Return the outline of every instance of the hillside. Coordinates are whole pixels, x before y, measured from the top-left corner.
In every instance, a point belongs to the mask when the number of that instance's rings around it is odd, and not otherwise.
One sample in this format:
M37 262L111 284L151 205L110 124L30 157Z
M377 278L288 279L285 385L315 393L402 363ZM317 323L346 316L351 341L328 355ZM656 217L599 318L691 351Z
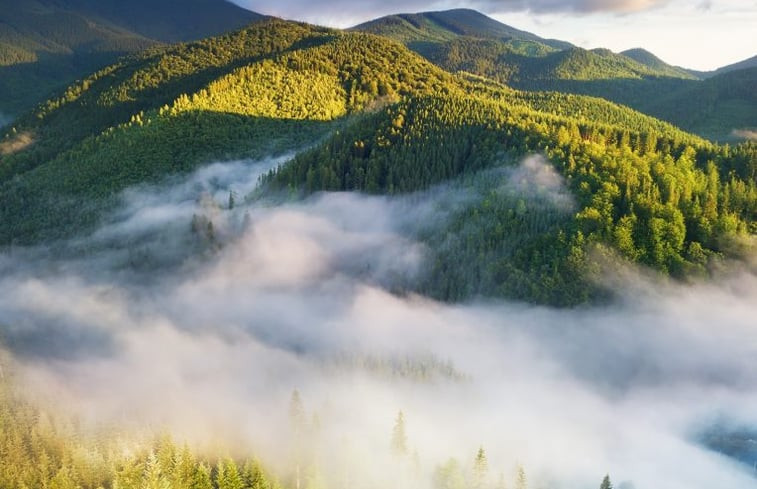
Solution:
M0 0L0 113L18 114L80 77L113 62L123 54L137 52L160 43L193 40L219 34L242 26L261 17L223 0L194 0L190 2L173 0L148 1L142 0L128 2L88 0Z
M712 71L706 71L704 72L689 70L694 74L703 79L730 72L745 69L757 67L757 55L752 57L729 65L724 66Z
M525 89L550 90L599 96L634 108L640 111L670 122L683 129L715 141L736 142L745 139L738 134L739 130L757 127L757 100L753 88L757 82L757 68L732 71L702 80L690 80L670 78L615 79L607 80L546 79L512 82L513 86Z
M573 46L569 43L556 40L544 39L531 33L514 28L490 18L474 10L466 9L455 9L445 11L410 14L400 14L387 16L355 26L351 30L366 32L393 38L410 46L414 49L422 49L425 43L436 43L449 41L461 37L470 37L508 41L525 41L536 42L555 49L565 49Z
M740 140L739 131L757 129L757 91L753 88L757 87L757 67L728 71L699 82L684 84L680 89L667 94L659 93L648 99L646 103L640 101L637 106L641 111L665 120L680 121L678 125L691 132L709 136L716 140Z
M691 78L692 73L690 71L683 68L670 65L666 63L652 53L642 48L635 48L618 53L624 56L628 57L654 70L658 73L671 77L678 78Z
M278 199L276 188L296 197L320 190L349 190L394 195L424 190L441 183L471 189L477 197L445 223L418 236L438 251L426 280L405 286L449 301L480 295L513 297L557 305L582 303L602 296L590 278L595 245L677 277L704 273L709 262L736 251L730 241L753 231L757 205L755 146L721 148L650 117L600 99L555 93L519 92L482 78L449 74L395 42L369 34L345 32L270 19L231 34L194 43L155 50L125 60L90 77L23 118L4 138L0 160L0 243L32 244L91 232L105 213L118 206L120 192L128 187L188 172L210 161L261 157L311 147L266 180L264 192L250 198ZM575 202L575 213L552 204L549 192L533 202L516 191L500 193L495 186L526 156L541 153L566 181L566 200ZM490 170L501 176L494 180L485 176ZM451 235L467 238L449 242Z
M443 12L385 17L353 28L382 35L399 41L444 69L453 72L461 71L483 76L522 90L546 90L598 96L656 116L687 130L718 141L739 141L734 129L754 127L757 123L757 105L751 102L751 97L742 95L743 75L736 75L732 84L729 78L720 78L710 84L699 86L699 79L710 77L715 73L699 73L669 65L648 51L638 48L617 54L605 49L584 50L565 43L549 41L502 24L479 13L465 11L465 15L456 15L452 12L435 22ZM750 60L719 71L747 67ZM699 92L708 94L703 98L689 97ZM685 101L682 107L674 107L674 103ZM736 107L740 100L746 103Z

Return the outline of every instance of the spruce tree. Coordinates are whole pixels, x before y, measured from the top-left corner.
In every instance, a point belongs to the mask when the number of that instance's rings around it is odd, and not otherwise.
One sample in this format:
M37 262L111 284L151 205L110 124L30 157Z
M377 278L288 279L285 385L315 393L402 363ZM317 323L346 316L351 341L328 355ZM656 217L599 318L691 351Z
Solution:
M405 429L405 423L403 411L399 411L395 421L395 423L392 434L391 447L394 454L403 456L407 454L407 437Z
M486 454L482 446L480 447L474 460L473 473L473 487L479 489L485 485L488 474L488 462Z
M613 486L610 479L609 474L604 477L604 478L600 486L600 489L613 489Z

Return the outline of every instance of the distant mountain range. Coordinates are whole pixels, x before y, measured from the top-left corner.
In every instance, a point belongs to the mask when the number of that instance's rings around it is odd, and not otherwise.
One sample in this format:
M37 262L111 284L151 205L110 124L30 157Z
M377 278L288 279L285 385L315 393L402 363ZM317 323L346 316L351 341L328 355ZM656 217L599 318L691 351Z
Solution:
M745 60L721 67L715 70L703 72L699 71L689 70L690 72L695 74L701 78L706 78L730 72L744 69L755 68L757 67L757 55Z
M420 44L425 42L436 43L449 41L464 36L489 39L537 42L558 50L570 48L572 44L562 41L542 38L534 34L506 25L488 17L475 10L467 9L455 9L444 11L409 14L400 14L387 16L355 26L352 30L367 32L394 38L408 44Z
M757 56L710 72L699 72L667 64L649 51L639 48L616 53L606 49L583 49L566 42L542 38L499 22L473 10L458 9L448 11L392 15L355 26L352 30L368 32L397 40L447 71L464 72L486 77L522 90L542 90L593 95L624 104L706 137L723 141L739 139L739 129L757 127L757 71L748 70L757 64Z
M123 54L140 51L160 43L194 40L220 34L243 26L261 16L223 0L0 0L0 112L17 113L27 109L55 90L65 87L74 80L114 61Z
M484 76L522 90L550 90L599 96L646 112L709 138L724 140L733 139L734 130L757 127L756 97L748 86L756 82L754 72L742 72L757 65L757 56L710 72L700 72L667 64L650 52L640 48L614 53L606 49L585 50L564 41L544 38L499 22L475 10L455 9L446 11L391 15L358 25L349 30L367 32L396 40L449 72L461 71ZM264 17L223 0L137 0L126 2L114 0L0 0L0 122L9 115L18 115L69 83L114 61L120 56L166 43L199 39L233 30ZM708 83L700 85L699 80L712 78Z

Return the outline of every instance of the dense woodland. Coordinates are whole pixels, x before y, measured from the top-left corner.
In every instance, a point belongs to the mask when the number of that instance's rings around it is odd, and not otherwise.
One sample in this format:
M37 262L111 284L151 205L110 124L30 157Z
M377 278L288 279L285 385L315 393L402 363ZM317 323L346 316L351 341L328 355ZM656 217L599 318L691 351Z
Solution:
M469 11L458 11L455 23L446 15L395 16L350 32L264 18L236 31L203 40L167 46L115 29L83 66L88 70L114 53L138 51L92 73L16 119L0 138L0 252L12 252L19 246L56 245L91 233L122 204L123 191L137 185L163 183L215 161L294 155L284 164L266 174L251 195L229 194L228 202L211 203L215 215L242 206L295 202L321 192L356 192L421 202L430 192L449 196L437 202L446 219L408 225L406 238L426 245L421 274L387 285L393 293L416 293L451 302L499 297L566 308L613 299L613 288L601 279L606 271L631 265L643 267L663 277L686 281L710 277L731 262L751 266L757 232L757 143L719 144L607 99L656 107L651 113L708 136L753 119L755 68L724 73L704 81L638 51L625 54L583 50L483 20ZM121 426L93 426L24 393L13 369L0 362L0 487L12 489L157 489L320 489L343 485L318 458L329 449L319 442L320 420L295 390L288 403L289 425L280 429L292 457L284 462L238 450L207 452L159 433L127 434ZM514 460L508 468L491 466L484 446L465 458L444 459L422 468L405 427L411 420L401 411L387 414L394 428L386 434L386 457L398 468L397 487L416 487L421 473L434 489L528 489L527 471ZM324 372L360 371L387 380L465 382L469 379L447 362L432 359L393 359L345 355L323 361ZM215 239L212 217L195 215L190 222L175 223L197 247L183 251L199 260L214 256L225 244ZM0 69L39 60L48 51L6 31L0 21ZM67 40L92 41L92 26L71 13L57 25ZM612 489L610 478L598 467L597 487ZM100 15L117 15L94 2L81 1ZM528 172L547 172L548 185ZM123 265L155 270L154 263ZM730 109L731 118L712 117ZM287 467L276 474L269 467Z
M43 408L45 401L31 401L15 382L19 380L6 366L0 385L0 487L7 489L47 488L57 489L324 489L349 483L349 475L338 476L318 464L324 448L319 441L319 431L329 428L321 426L316 413L306 410L305 399L294 389L287 407L289 422L282 430L282 442L288 445L288 469L277 478L257 458L227 455L208 455L183 443L178 443L165 433L127 431L117 424L96 424L64 414L61 409ZM397 486L428 485L434 489L526 489L531 488L525 468L517 463L504 470L489 462L485 448L481 447L466 461L451 457L428 468L422 466L406 425L410 422L400 410L394 417L391 430L386 433L386 453L374 455L374 462L391 459L391 478ZM347 465L340 470L361 481L361 487L384 487L377 482L362 478L350 453L337 453ZM597 487L608 489L612 487L608 476Z
M754 233L757 214L757 189L755 185L755 145L718 148L707 143L665 138L654 132L638 133L610 125L579 124L560 117L480 99L431 97L407 101L350 127L317 149L302 154L267 178L274 186L296 190L358 190L374 193L412 192L466 174L501 165L516 165L521 157L536 151L544 154L565 177L578 205L578 213L531 202L527 195L508 195L489 190L481 203L461 213L442 234L455 236L433 246L438 255L428 286L435 295L444 299L463 299L478 294L495 294L564 305L586 301L593 292L581 278L592 266L586 253L588 242L611 246L626 258L678 276L704 273L709 261L736 246L729 239Z
M0 113L21 115L56 91L63 89L72 82L116 61L120 55L138 52L161 43L200 39L241 27L260 16L222 0L137 0L129 2L128 6L117 0L0 0Z
M586 50L558 41L544 39L499 23L476 12L464 11L452 11L412 15L389 16L354 28L396 39L436 64L451 72L465 72L487 77L521 90L547 90L596 96L619 103L670 122L691 132L720 141L738 141L739 137L733 133L734 129L753 127L757 122L757 97L753 88L757 82L753 59L709 73L698 72L669 65L643 49L633 49L617 54L605 49Z
M519 92L484 77L448 74L395 42L373 35L338 31L269 19L222 37L150 51L100 71L21 120L5 137L0 178L0 243L29 244L43 239L62 238L94 228L104 212L118 204L118 193L126 187L189 171L208 161L247 157L252 158L313 146L264 180L269 189L249 198L269 198L277 188L296 198L320 190L395 194L410 193L444 183L457 184L483 171L516 166L528 155L542 154L564 178L577 207L569 212L514 193L503 194L484 176L471 188L482 198L436 230L417 237L426 240L434 251L425 281L408 286L445 300L461 300L480 295L510 297L557 305L577 304L603 296L590 277L602 262L622 257L679 278L702 275L723 257L740 257L755 231L757 211L757 145L718 146L668 124L601 99L555 92ZM17 149L23 135L31 144Z

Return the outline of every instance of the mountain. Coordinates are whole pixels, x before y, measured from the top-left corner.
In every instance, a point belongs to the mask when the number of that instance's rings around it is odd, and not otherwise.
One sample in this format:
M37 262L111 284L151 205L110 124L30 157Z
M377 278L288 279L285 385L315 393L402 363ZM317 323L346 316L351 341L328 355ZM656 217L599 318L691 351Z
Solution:
M714 76L733 71L745 69L753 68L757 67L757 55L739 62L719 68L713 72L712 72L711 76Z
M124 2L112 0L0 0L0 112L18 114L48 96L52 91L66 86L74 80L114 61L121 55L140 51L163 42L185 41L207 37L241 27L261 16L222 0L159 0L155 1L139 0Z
M398 43L382 37L269 19L232 33L198 42L150 50L100 70L19 119L0 144L0 244L29 245L85 236L119 206L121 192L134 185L159 183L213 161L296 153L294 159L266 177L262 189L244 198L248 201L301 198L322 190L353 190L376 194L397 195L424 191L441 184L472 195L449 216L414 237L428 243L433 265L422 278L401 287L446 300L462 300L476 296L503 296L556 305L568 305L596 300L607 292L590 276L600 260L628 259L678 277L706 274L708 264L722 255L737 256L741 248L733 244L755 230L757 151L753 144L723 148L638 112L597 98L558 93L520 92L486 78L446 72ZM547 172L558 185L546 188L527 182L533 172ZM192 226L209 243L217 242L211 226Z
M644 112L662 119L673 121L680 121L678 125L687 130L699 134L708 135L714 139L723 140L740 139L739 130L753 130L757 125L757 93L754 89L757 84L757 67L730 71L696 82L685 83L675 90L655 93L648 97L647 101L638 101L638 108Z
M737 141L742 139L734 129L757 127L757 107L750 96L743 94L741 77L732 85L729 78L722 78L698 88L709 94L703 98L685 98L697 91L698 83L713 74L699 73L669 65L648 51L639 48L616 53L606 49L582 49L563 42L547 40L502 24L477 12L468 10L449 11L388 16L352 28L377 34L399 41L437 65L451 72L465 72L489 78L521 90L547 90L596 96L649 113L702 136L721 141ZM734 67L749 66L749 60Z
M558 51L535 51L527 52L521 49L516 49L504 43L483 39L462 38L440 45L435 49L427 51L424 55L437 64L450 71L467 71L492 78L519 88L529 89L534 84L546 81L571 80L591 81L608 80L638 80L651 77L658 78L665 77L666 70L648 66L626 56L614 53L605 49L588 50L575 47ZM677 78L693 78L690 74L681 72Z
M676 78L691 78L692 72L683 68L670 65L666 63L652 53L642 48L634 48L618 53L640 63L656 71L655 72Z
M704 72L700 71L688 70L702 79L734 71L757 67L757 55L752 57L729 65L724 66L712 71L706 71Z
M531 33L517 29L499 22L471 9L455 9L445 11L391 15L355 26L351 30L366 32L393 38L406 44L418 46L422 43L436 43L449 41L461 37L471 37L509 41L528 41L540 43L555 49L565 49L573 46L567 42L542 38Z

